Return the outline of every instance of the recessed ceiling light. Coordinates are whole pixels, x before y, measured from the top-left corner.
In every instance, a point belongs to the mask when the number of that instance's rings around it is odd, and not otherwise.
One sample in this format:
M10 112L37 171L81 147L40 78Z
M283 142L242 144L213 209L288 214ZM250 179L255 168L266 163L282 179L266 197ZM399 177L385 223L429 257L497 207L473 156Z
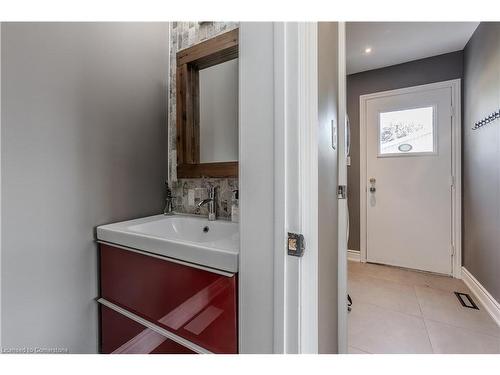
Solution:
M364 54L368 54L372 52L372 48L371 47L367 47L367 49L366 47L364 51L366 53Z

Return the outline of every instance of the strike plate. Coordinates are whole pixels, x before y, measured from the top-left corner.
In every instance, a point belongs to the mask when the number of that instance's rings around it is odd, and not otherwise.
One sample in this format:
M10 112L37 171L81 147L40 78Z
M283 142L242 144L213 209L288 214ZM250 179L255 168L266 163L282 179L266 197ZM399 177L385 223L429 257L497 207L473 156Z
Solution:
M288 232L288 255L300 257L303 255L305 246L304 245L304 237L302 234L292 233Z

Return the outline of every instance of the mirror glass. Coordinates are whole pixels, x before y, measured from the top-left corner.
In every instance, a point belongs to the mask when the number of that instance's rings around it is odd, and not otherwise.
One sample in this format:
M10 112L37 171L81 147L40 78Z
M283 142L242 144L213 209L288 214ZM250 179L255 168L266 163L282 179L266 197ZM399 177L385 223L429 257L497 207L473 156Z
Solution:
M200 157L200 163L205 163L237 161L238 159L238 60L237 58L199 71L199 95Z

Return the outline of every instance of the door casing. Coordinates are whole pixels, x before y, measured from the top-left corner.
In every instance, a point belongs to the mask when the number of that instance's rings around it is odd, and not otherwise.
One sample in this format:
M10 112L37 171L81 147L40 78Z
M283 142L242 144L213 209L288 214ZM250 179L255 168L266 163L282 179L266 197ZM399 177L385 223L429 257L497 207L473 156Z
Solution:
M366 134L367 124L367 101L371 99L401 94L405 94L440 88L450 88L452 93L452 165L451 170L453 178L452 195L452 209L451 218L453 255L452 266L452 275L456 278L461 278L462 237L461 196L462 192L461 179L461 155L462 151L461 142L461 79L451 80L393 90L386 91L363 95L360 96L360 256L361 262L366 262L367 256L367 199L366 195L367 183L367 138Z
M347 268L348 248L348 214L347 199L338 199L338 314L338 350L339 354L348 354L348 332L347 328L348 320L347 297L347 286L348 272ZM338 185L344 185L348 186L347 175L347 142L351 142L347 138L347 112L346 59L346 27L345 22L339 22L338 35L338 78L339 82L338 95L338 129L337 133L338 139L337 143L338 147Z
M317 126L309 126L317 122L318 115L317 22L275 22L274 27L274 195L274 338L273 353L318 353L318 282L317 260L318 256L317 212L318 182L317 172L318 158ZM306 250L301 258L287 255L286 246L288 232L295 232L303 234L306 241Z

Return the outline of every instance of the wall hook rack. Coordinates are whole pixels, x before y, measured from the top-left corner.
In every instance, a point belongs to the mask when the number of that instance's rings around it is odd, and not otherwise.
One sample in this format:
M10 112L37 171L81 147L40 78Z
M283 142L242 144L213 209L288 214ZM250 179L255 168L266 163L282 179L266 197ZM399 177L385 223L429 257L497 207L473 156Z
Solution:
M472 128L472 130L476 130L500 118L500 109L496 111L487 116L481 120L474 123L474 125Z

